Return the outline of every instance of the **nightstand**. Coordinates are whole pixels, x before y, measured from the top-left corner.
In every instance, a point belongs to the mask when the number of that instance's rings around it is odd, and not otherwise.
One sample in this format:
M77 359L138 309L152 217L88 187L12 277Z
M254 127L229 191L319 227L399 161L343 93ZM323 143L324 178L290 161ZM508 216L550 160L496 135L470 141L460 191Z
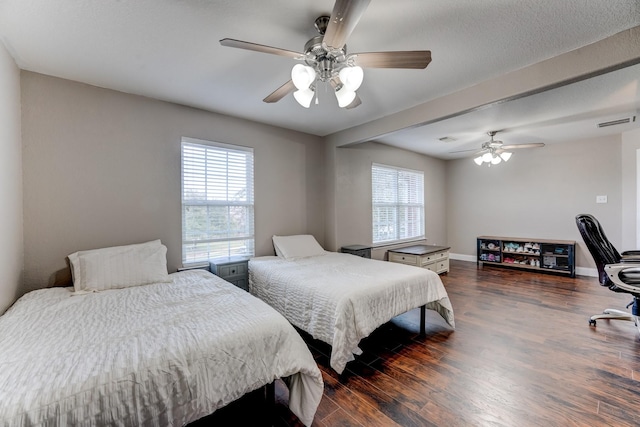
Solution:
M350 245L341 247L341 252L351 254L365 258L371 258L371 247L362 245Z
M424 268L435 272L439 274L449 272L449 253L450 247L430 245L416 245L407 247L392 249L388 251L388 258L390 262L406 264Z
M214 274L225 280L246 291L248 291L248 257L227 257L225 258L219 258L210 260L210 271Z

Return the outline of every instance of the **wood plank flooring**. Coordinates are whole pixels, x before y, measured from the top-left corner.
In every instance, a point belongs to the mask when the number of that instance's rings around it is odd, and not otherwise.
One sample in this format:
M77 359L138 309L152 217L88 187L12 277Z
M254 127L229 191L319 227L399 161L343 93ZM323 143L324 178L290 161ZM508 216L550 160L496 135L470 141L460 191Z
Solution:
M596 328L588 326L588 317L607 308L623 308L632 299L626 294L618 294L600 286L594 277L573 278L485 266L479 268L473 263L451 260L451 272L442 277L454 309L456 328L454 332L435 312L427 311L427 335L419 336L419 310L413 310L382 326L360 344L364 353L339 376L328 366L330 346L303 335L324 375L325 391L313 424L318 427L341 426L591 426L640 426L640 343L637 330L632 322L598 320ZM280 382L276 382L276 405L270 418L259 391L252 393L200 421L197 425L302 426L287 407L287 388Z

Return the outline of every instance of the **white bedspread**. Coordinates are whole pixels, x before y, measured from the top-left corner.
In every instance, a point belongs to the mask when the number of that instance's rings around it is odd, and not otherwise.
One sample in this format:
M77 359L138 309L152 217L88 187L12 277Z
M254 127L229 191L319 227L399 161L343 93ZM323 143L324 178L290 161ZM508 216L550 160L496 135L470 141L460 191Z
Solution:
M284 318L258 299L205 271L198 270L172 274L173 283L160 283L71 297L71 288L44 289L25 294L0 319L0 425L11 426L121 425L126 426L157 425L183 425L207 415L247 393L280 378L285 378L290 390L290 409L307 425L311 424L323 392L322 377L313 357L297 332Z
M288 260L276 256L252 258L249 263L250 291L280 312L295 326L309 333L315 338L332 345L331 367L340 374L348 362L354 359L354 354L361 354L358 342L391 318L424 304L429 309L435 310L454 328L453 308L438 274L428 270L396 263L367 259L348 254L328 252L324 255Z

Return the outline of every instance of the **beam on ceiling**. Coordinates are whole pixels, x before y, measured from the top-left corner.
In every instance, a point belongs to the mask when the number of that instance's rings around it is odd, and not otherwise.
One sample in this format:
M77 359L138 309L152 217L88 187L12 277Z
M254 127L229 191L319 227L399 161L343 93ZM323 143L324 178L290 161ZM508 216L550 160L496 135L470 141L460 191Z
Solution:
M546 91L640 63L640 25L591 44L478 84L391 115L326 136L325 141L335 146L346 146L373 140L399 130L422 126L468 113L497 104Z

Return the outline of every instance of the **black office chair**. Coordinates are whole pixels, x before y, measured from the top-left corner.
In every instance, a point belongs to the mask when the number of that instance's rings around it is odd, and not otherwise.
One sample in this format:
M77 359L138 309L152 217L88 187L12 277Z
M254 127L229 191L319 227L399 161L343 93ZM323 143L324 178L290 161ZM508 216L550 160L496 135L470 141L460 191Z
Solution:
M633 301L627 305L627 309L632 306L631 313L614 309L607 309L601 314L591 316L589 324L595 326L597 319L611 319L632 321L640 328L640 322L637 317L640 313L639 301L640 295L640 251L628 251L620 254L607 238L600 224L593 215L581 214L576 216L576 223L584 241L595 262L599 275L599 281L602 286L606 286L614 292L628 293L633 296Z

